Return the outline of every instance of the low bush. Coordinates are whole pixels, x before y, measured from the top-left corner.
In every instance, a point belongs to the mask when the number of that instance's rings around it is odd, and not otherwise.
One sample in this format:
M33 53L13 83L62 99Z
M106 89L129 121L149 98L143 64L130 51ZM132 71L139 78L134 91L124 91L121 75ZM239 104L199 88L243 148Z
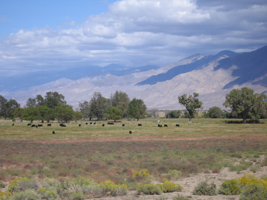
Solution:
M205 195L212 196L217 194L216 189L216 185L214 184L209 185L205 182L202 182L200 183L195 187L193 191L193 195Z
M35 200L39 199L38 195L33 189L30 189L16 193L12 196L11 197L12 200Z
M155 194L159 195L163 192L160 187L159 185L149 184L141 184L139 187L138 185L137 192L139 194L154 195Z
M174 183L167 180L168 179L163 179L163 183L162 184L158 184L163 192L165 193L174 192L179 192L183 190L181 189L183 189L181 185L177 184Z
M83 193L79 192L77 193L73 193L71 194L69 199L72 200L85 200L86 198L86 197Z
M188 200L190 199L179 194L177 196L172 199L175 200Z
M25 177L26 178L17 178L12 181L8 184L8 191L12 193L22 191L26 191L24 190L30 189L37 190L39 186L38 185L37 181L34 179L29 179Z
M177 180L181 177L182 173L180 171L176 170L170 170L167 174L167 178L170 180Z
M133 175L133 179L134 178L139 181L144 181L148 183L150 183L151 179L151 177L147 169L143 169L139 171L134 171Z
M37 192L37 193L41 199L56 200L60 199L59 198L59 197L56 191L47 189L48 188L42 187L38 189Z
M9 192L2 192L0 189L0 200L8 200L11 195L11 193Z
M240 195L240 200L260 200L267 199L267 187L265 187L261 184L257 183L253 183L246 185L242 190L242 191Z
M112 180L107 180L107 181L100 183L100 185L103 189L103 193L105 194L109 193L113 196L122 196L127 194L127 186L123 184L122 185L118 185L111 181Z
M239 181L235 179L231 179L233 180L228 180L223 183L222 184L219 189L218 193L220 194L227 195L237 195L241 193L241 187Z
M0 188L5 188L5 185L1 179L0 182Z

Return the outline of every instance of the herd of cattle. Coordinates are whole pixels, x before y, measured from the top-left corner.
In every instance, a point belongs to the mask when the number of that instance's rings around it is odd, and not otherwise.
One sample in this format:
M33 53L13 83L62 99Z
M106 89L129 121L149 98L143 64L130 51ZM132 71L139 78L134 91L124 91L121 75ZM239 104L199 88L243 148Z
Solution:
M34 128L43 127L43 124L36 124L28 123L27 126L36 127ZM96 125L96 122L89 122L91 123L86 122L85 125L89 125L88 124L92 125ZM158 123L158 127L168 127L168 124L163 124L165 125L159 124ZM60 123L59 126L62 127L67 127L64 123ZM114 122L107 122L108 125L114 125ZM47 123L47 126L52 126L52 124L51 123ZM180 127L180 125L178 124L176 124L176 127ZM78 124L79 127L83 126L81 125L83 124ZM139 123L138 126L142 126L143 125ZM55 134L55 131L52 131L52 134ZM129 134L132 134L132 131L129 131ZM102 124L102 127L106 126L104 125L106 124ZM12 126L16 125L13 122ZM126 124L122 124L123 128L125 125Z

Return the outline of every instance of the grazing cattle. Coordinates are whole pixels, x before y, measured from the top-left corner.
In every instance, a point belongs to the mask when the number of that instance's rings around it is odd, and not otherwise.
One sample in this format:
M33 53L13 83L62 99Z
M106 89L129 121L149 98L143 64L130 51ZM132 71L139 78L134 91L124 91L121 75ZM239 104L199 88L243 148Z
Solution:
M104 125L106 124L102 124L102 127L106 126Z
M89 123L92 124L92 122Z
M40 127L44 126L42 124L38 124L39 128Z
M180 127L180 125L178 124L176 124L176 127Z
M55 131L52 131L52 134L55 134Z
M122 124L123 128L125 125L126 124Z
M47 126L51 126L51 124L47 124Z
M87 125L88 125L87 121L86 124Z
M79 127L81 127L81 124L79 124Z
M132 134L132 131L129 131L129 134Z
M114 125L114 123L112 122L108 122L108 125Z
M138 126L142 126L142 124L138 124Z
M30 126L31 124L32 123L28 123L27 126Z
M166 124L164 124L164 127L168 127L168 125Z
M66 127L66 125L62 124L59 125L62 127Z
M14 126L14 123L11 125Z
M158 127L162 127L162 125L160 124L158 124Z
M33 124L32 123L31 127L35 127L37 125Z
M94 125L96 125L96 122L94 122Z

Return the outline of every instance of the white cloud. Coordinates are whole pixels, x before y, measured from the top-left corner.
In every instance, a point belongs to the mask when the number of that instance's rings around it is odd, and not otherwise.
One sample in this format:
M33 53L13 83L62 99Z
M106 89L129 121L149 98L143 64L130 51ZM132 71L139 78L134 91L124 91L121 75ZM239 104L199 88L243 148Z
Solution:
M121 0L111 5L107 13L91 16L80 27L73 22L71 28L62 27L58 30L53 30L48 27L42 29L22 30L11 35L0 43L0 69L6 73L14 74L14 68L19 73L35 70L75 67L80 64L97 65L103 65L114 63L126 65L139 66L150 64L162 65L169 64L191 54L200 53L208 54L225 49L233 50L248 49L254 49L266 45L267 41L267 21L266 17L267 7L267 2L250 0L239 6L232 1L207 1L181 0Z

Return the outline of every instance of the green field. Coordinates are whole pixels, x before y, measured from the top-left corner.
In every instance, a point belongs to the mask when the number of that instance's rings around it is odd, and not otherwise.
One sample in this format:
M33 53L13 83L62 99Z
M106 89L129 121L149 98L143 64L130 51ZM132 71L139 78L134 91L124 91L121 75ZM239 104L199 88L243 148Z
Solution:
M225 123L225 119L194 119L192 124L188 124L188 119L160 119L162 125L167 123L168 127L158 127L158 119L145 119L138 121L122 121L109 126L106 121L85 125L86 121L66 124L68 127L61 127L55 121L50 128L44 122L43 127L33 128L27 125L28 121L23 123L17 122L13 127L11 121L0 121L0 179L7 183L17 177L40 178L49 177L59 179L71 178L79 176L91 178L96 182L111 180L118 184L125 184L131 189L136 189L136 183L130 179L136 170L147 169L155 181L159 181L172 169L181 171L183 176L203 172L220 170L227 167L234 171L241 171L250 167L257 157L265 156L265 159L257 162L258 167L267 166L267 121L263 120L256 124L245 124ZM232 165L238 160L238 165ZM181 127L176 127L177 122ZM81 128L77 125L81 123ZM139 122L143 126L138 126Z

